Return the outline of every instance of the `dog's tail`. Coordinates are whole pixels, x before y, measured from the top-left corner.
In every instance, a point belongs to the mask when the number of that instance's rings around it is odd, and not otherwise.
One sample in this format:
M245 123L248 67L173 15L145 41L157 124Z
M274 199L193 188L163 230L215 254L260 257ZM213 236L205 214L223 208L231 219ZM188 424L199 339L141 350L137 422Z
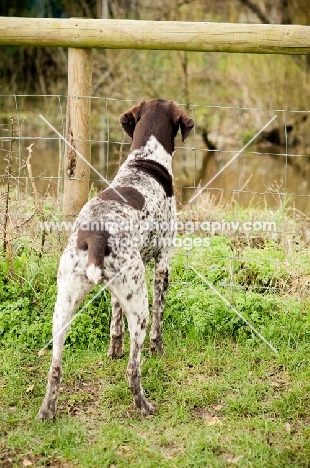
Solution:
M94 264L92 264L88 266L86 270L86 274L89 280L95 283L95 284L99 284L102 278L102 269Z
M80 230L78 234L77 247L82 250L88 250L88 258L86 271L86 275L88 279L96 284L100 283L102 279L102 275L104 263L104 258L109 252L109 248L108 244L109 234L105 232L84 231Z

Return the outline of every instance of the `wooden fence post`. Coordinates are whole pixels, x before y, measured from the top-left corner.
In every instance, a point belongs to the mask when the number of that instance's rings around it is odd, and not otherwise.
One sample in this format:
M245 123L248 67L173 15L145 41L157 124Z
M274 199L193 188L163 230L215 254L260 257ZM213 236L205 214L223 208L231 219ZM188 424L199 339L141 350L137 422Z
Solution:
M87 163L80 158L77 151L83 155L86 160L90 162L91 158L91 107L92 81L92 49L68 48L68 95L67 108L66 137L75 150L67 145L65 165L65 177L64 186L63 209L64 221L74 221L79 212L88 199L90 169Z

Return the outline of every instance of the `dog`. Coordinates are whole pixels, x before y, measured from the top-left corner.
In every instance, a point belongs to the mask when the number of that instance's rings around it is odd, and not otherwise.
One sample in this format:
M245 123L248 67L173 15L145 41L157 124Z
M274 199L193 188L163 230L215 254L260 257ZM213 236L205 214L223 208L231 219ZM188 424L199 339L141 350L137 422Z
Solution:
M155 263L153 308L150 335L150 351L159 353L163 351L162 329L164 304L169 280L169 265L174 245L176 217L176 207L171 166L175 138L180 127L183 142L194 126L194 121L175 102L157 99L141 102L123 113L119 120L124 130L132 139L130 153L110 186L86 204L81 210L60 261L57 279L58 292L53 319L53 351L45 398L37 416L43 420L55 417L58 392L62 375L62 352L70 320L77 307L94 285L103 283L111 293L112 314L108 355L114 358L122 356L124 332L123 314L126 314L130 335L130 352L127 373L130 388L136 408L144 415L153 414L157 408L145 398L141 382L140 359L149 319L148 297L145 276L145 264L154 259Z

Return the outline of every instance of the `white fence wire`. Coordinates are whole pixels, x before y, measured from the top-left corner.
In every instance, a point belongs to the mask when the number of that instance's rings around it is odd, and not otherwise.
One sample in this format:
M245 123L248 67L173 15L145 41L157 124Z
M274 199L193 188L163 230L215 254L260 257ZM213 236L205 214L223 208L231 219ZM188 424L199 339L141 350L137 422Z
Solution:
M179 221L184 224L179 236L197 236L210 237L218 235L228 236L232 251L227 258L227 269L231 268L231 261L246 262L244 246L262 248L271 240L275 242L285 241L289 246L302 241L308 247L310 235L308 219L310 210L309 187L310 161L309 112L217 106L192 104L183 106L195 122L195 129L184 145L179 137L176 143L176 152L173 158L173 166ZM66 138L66 96L56 95L0 95L1 118L0 123L0 141L1 157L0 161L1 189L1 224L3 237L8 229L17 249L27 238L32 242L40 236L38 222L43 219L32 201L34 183L43 204L44 221L61 221L63 204L63 183L66 170L66 146L60 137L39 118L40 113ZM124 100L92 96L92 164L109 182L113 179L129 151L130 139L125 135L118 121L119 115L140 100ZM90 181L90 196L105 188L105 183L91 170ZM32 143L36 144L32 156L32 181L26 166L27 147ZM46 236L52 236L61 243L61 235L49 231ZM278 288L276 284L261 285L260 289ZM187 249L184 259L185 263L191 258L191 249ZM237 287L232 279L229 288ZM263 261L276 261L268 256Z

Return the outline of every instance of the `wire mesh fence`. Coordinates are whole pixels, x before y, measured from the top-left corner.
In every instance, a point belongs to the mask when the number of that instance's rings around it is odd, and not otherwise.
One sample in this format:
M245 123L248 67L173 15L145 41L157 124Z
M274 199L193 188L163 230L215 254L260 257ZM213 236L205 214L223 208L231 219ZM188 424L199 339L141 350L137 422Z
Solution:
M176 154L172 157L179 225L179 234L176 252L186 273L174 276L175 281L187 282L188 264L203 258L200 247L193 248L193 240L197 238L208 239L202 246L210 251L205 259L214 270L217 281L232 291L237 288L245 291L249 288L272 291L287 287L292 280L278 281L276 273L285 261L290 261L297 277L301 258L295 265L293 251L298 245L302 245L305 260L309 252L310 232L308 218L310 210L309 187L310 161L309 112L284 110L243 108L230 106L207 106L194 103L183 107L195 122L195 129L184 145L179 137L176 142ZM42 222L58 222L62 221L64 178L66 174L66 145L59 136L39 118L40 113L66 138L66 95L0 95L1 118L0 125L1 158L0 162L1 188L1 229L4 248L17 251L27 244L35 248L42 245ZM92 164L108 181L112 181L130 149L130 140L123 132L118 121L119 115L139 100L132 101L92 96ZM226 257L220 259L229 273L229 280L216 277L216 266L220 257L213 240L221 237L227 240ZM56 229L44 232L44 249L62 247L64 241L61 231ZM274 280L265 281L254 274L256 262L262 262L274 270ZM90 197L106 187L105 183L91 170L90 181ZM285 247L282 256L269 255L281 242ZM28 147L35 143L30 161ZM273 122L262 131L260 130L274 117ZM227 163L239 152L231 164ZM302 287L307 287L307 280Z

